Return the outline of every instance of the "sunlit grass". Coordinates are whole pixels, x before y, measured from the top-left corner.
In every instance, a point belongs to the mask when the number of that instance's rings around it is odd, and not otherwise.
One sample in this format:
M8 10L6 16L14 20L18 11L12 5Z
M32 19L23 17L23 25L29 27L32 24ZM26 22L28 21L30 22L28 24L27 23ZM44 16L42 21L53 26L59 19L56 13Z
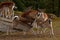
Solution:
M53 27L57 29L58 28L59 30L60 26L60 18L57 18L53 20Z
M23 12L19 11L15 11L14 14L19 16L23 14Z

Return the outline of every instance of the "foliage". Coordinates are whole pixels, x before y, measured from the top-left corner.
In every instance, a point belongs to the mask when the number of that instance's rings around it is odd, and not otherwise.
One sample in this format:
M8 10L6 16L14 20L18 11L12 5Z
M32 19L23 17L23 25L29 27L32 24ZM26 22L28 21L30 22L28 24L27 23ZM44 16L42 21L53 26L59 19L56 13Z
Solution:
M18 8L16 8L20 11L23 11L25 9L25 5L19 0L13 0Z
M16 6L17 6L17 10L22 11L24 11L27 7L32 6L33 9L38 9L38 8L42 9L46 9L47 14L48 13L52 13L58 16L59 15L58 12L59 6L58 8L59 4L59 0L13 0L11 1L15 2ZM0 0L0 1L4 1L2 0Z

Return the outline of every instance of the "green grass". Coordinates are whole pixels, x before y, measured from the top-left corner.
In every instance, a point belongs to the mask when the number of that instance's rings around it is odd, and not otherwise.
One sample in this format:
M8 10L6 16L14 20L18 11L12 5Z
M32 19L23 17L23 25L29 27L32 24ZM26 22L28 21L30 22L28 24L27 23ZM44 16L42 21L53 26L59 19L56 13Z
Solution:
M57 29L59 29L60 27L60 18L57 18L53 20L53 27Z
M17 11L13 12L16 13L14 14L19 16L23 14L23 12L19 11Z

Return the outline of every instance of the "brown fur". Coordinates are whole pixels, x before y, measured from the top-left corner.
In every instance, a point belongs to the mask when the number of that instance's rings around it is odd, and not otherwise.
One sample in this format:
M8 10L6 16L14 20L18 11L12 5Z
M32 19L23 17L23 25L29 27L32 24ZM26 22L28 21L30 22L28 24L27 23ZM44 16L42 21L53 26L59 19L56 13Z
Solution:
M0 8L2 11L1 10L2 14L3 17L8 16L10 17L12 13L11 14L12 10L12 6L15 5L14 2L3 2L0 4ZM9 14L5 15L5 9L2 8L7 7L9 8L9 11L7 13Z
M30 10L30 11L23 13L21 17L20 15L20 21L23 21L24 23L28 23L33 21L34 20L37 13L37 11L35 10Z

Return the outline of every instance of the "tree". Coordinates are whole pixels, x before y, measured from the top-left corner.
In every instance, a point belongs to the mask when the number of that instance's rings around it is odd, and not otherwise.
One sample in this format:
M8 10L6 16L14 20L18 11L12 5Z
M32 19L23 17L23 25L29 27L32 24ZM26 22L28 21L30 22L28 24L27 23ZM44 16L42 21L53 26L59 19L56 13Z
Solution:
M13 0L18 8L16 8L20 11L22 11L26 8L24 3L21 2L21 0Z
M17 6L19 11L22 11L26 9L27 7L32 6L33 9L38 9L38 8L42 9L46 9L47 14L48 13L52 13L58 16L57 12L58 14L58 4L59 4L58 0L13 0L14 3L15 1L16 6Z

